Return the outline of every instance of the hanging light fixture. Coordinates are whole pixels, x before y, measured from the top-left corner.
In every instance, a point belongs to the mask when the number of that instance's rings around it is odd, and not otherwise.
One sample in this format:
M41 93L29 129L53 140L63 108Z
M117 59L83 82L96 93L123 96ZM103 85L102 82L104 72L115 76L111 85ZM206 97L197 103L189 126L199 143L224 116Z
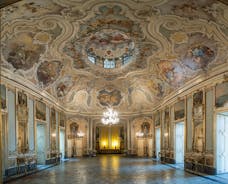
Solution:
M119 121L118 112L113 110L112 108L108 108L107 111L103 112L103 116L101 120L103 124L108 125L117 124Z

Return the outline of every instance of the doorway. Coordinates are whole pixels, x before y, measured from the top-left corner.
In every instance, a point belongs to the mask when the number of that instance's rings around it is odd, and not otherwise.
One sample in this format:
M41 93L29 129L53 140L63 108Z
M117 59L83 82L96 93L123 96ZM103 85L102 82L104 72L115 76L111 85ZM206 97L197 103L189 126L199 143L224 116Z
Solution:
M65 157L65 130L64 129L60 129L60 152L62 155L61 159L64 159Z
M177 164L181 164L184 163L184 148L185 150L184 143L184 122L178 122L180 123L176 123L175 128L175 160Z
M216 152L216 158L217 164L216 162L217 169L217 173L224 173L228 172L228 140L228 112L224 112L222 113L218 113L217 116L217 122L216 139L216 143L217 147Z
M37 130L36 134L37 146L37 164L44 165L45 165L46 159L46 126L44 124L38 123L37 122L37 127L36 131Z
M160 155L160 128L156 128L155 132L156 130L155 135L155 139L156 143L155 141L156 147L156 157L158 161L160 158L159 159Z

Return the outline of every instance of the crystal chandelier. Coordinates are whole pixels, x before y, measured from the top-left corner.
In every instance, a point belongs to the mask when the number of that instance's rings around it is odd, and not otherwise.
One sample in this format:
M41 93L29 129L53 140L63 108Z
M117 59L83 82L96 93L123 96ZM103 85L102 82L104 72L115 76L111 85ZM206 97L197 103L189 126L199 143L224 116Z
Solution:
M107 111L103 112L103 116L101 120L103 124L108 125L117 124L119 122L118 113L111 108L108 108Z

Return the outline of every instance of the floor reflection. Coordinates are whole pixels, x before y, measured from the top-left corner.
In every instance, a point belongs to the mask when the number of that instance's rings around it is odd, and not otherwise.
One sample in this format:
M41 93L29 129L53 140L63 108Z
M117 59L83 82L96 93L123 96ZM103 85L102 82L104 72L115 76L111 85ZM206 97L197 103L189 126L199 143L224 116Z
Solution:
M159 163L148 158L127 158L123 156L119 155L99 155L96 157L90 157L74 159L61 163L61 164L38 173L10 182L14 184L28 183L33 184L90 184L157 184L163 183L172 184L172 183L179 184L187 183L194 184L212 184L219 183L214 180L214 178L208 178L202 177L187 173L180 169L176 169L176 168Z
M112 156L112 160L111 161L112 165L112 169L114 173L114 174L118 175L119 173L119 167L120 157L116 156Z

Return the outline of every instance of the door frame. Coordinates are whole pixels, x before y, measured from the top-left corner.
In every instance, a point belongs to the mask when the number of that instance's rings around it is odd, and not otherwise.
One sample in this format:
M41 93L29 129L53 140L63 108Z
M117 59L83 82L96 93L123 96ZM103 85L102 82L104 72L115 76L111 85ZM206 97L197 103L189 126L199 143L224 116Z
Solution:
M224 174L219 172L218 173L217 164L217 122L218 124L217 119L217 115L221 114L225 112L227 112L228 114L228 109L227 107L225 108L220 108L214 111L214 122L215 122L213 126L214 130L213 136L214 144L214 167L216 170L216 174Z
M66 131L65 127L59 127L59 153L60 151L60 132L63 131L64 133L64 142L63 140L64 144L64 153L62 153L62 158L65 158L66 156Z
M49 136L48 138L48 128L46 122L41 122L43 121L36 120L35 123L35 129L36 127L35 136L35 152L37 156L37 126L40 125L44 126L45 130L45 151L44 149L45 155L45 163L47 159L47 153L48 149L47 151L48 140Z
M161 153L161 127L159 126L160 127L155 127L155 155L157 160L160 160L159 154L157 151L157 135L156 137L157 134L156 133L158 128L160 131L159 130L160 134L160 138L159 142L160 146L160 151ZM156 154L158 153L158 155Z
M184 154L183 155L185 158L185 151L186 147L185 140L185 121L183 120L177 120L179 121L175 121L174 126L174 158L176 163L176 125L179 124L183 124L184 128L183 129L183 137L184 147L183 145L184 149ZM184 163L184 158L183 160L183 165Z

